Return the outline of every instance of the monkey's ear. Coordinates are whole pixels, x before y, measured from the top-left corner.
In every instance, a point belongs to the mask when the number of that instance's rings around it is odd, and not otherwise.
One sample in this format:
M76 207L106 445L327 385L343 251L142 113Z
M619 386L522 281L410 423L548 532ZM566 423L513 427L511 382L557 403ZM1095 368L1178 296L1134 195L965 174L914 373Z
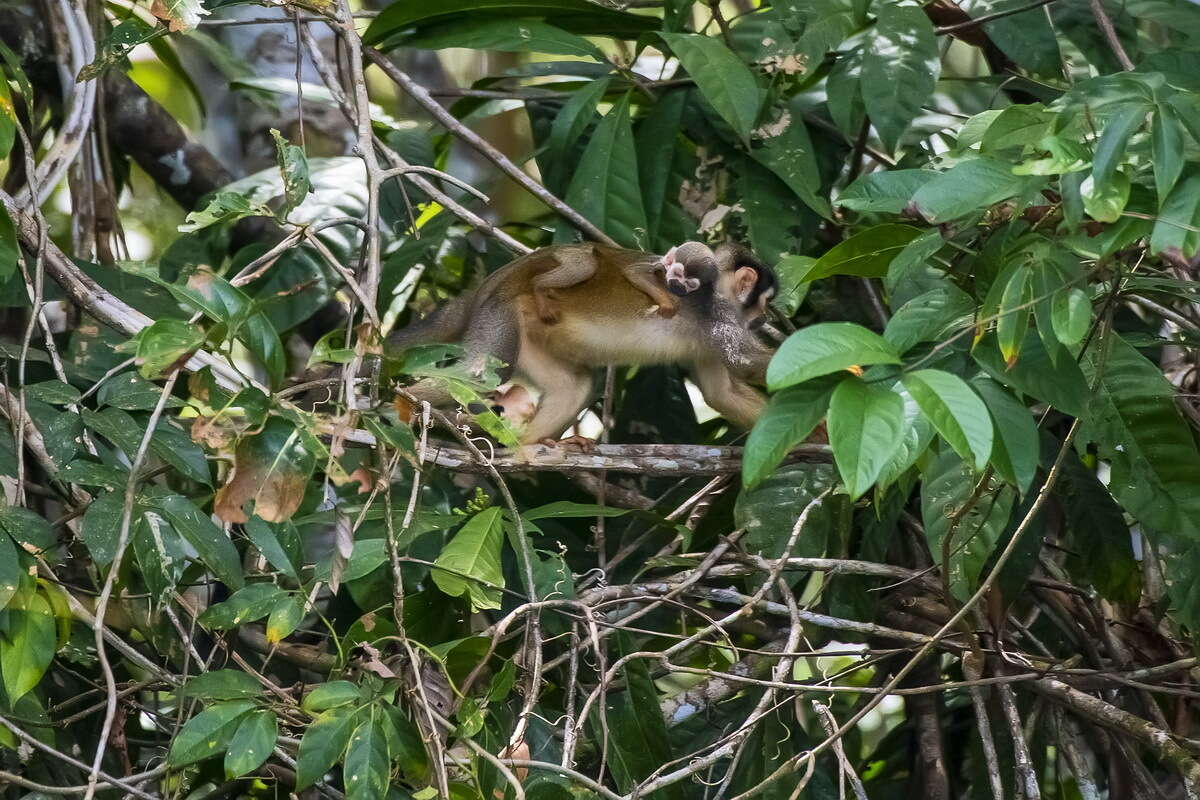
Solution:
M672 246L663 257L661 263L668 265L675 263L676 257L677 246Z
M758 281L758 272L754 267L748 266L743 266L736 269L734 276L734 292L739 302L744 305L748 300Z

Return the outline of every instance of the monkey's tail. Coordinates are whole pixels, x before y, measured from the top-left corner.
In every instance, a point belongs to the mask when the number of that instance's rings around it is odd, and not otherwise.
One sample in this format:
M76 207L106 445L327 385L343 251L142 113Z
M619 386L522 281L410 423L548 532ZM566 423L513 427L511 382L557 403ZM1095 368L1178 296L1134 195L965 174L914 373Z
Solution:
M439 307L427 316L391 333L387 340L389 350L400 350L422 344L457 341L463 336L469 320L475 292L469 291Z

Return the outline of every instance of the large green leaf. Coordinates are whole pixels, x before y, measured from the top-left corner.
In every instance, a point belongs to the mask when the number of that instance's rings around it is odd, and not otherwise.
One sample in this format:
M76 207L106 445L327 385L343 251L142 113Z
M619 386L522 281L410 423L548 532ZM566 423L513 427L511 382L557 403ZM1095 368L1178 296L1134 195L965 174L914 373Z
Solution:
M269 583L253 583L238 590L226 601L210 606L199 616L198 621L211 630L228 630L244 624L256 621L268 615L279 601L286 597L286 593L276 585Z
M887 274L889 266L898 253L922 233L920 229L911 226L889 223L866 229L837 244L818 259L804 278L807 282L836 275L848 275L868 277L882 277Z
M968 294L948 283L912 298L895 312L884 330L883 337L901 353L922 342L931 341L942 341L950 333L960 331L972 324L975 305Z
M636 785L673 758L667 727L660 710L660 698L645 660L636 658L624 665L625 691L609 693L604 699L606 724L603 728L593 716L590 729L598 742L606 737L610 764L616 784L624 792L631 791ZM678 783L653 794L663 800L682 800L687 796ZM637 649L625 633L617 637L619 654L628 654Z
M573 146L598 117L596 107L609 87L610 80L606 78L586 83L583 87L572 94L555 116L545 148L537 158L546 186L557 192L561 192L566 188L567 178L573 172L571 158Z
M350 739L345 756L346 794L348 800L375 800L388 794L390 761L386 737L381 720L376 720L373 713L357 727Z
M869 33L868 43L863 59L861 91L866 110L887 151L895 151L902 134L906 131L934 90L941 68L938 40L927 16L918 6L886 3L878 9L876 25Z
M638 181L637 156L630 120L630 97L628 92L605 116L595 130L574 172L565 201L623 245L634 247L642 242L646 229L646 217Z
M223 582L235 589L240 588L244 582L240 557L236 548L228 536L205 514L183 495L172 494L154 499L153 504L188 543L194 547L201 560Z
M233 778L248 774L262 765L271 754L278 736L277 718L274 712L269 710L258 710L246 715L241 721L229 742L224 764L226 778Z
M444 548L434 563L436 567L432 573L433 580L442 591L452 596L466 595L475 609L500 608L500 588L504 583L500 560L503 538L503 532L500 507L491 507L474 515Z
M993 426L985 404L973 390L958 376L939 370L927 369L905 374L902 380L905 386L934 428L961 457L972 462L977 470L982 470L991 456L993 443Z
M55 616L48 599L39 591L31 589L13 596L4 612L7 618L7 626L0 634L0 668L3 678L3 684L10 706L37 686L54 658L57 639Z
M1065 454L1060 477L1053 490L1061 503L1070 535L1070 544L1067 565L1073 573L1089 581L1101 595L1114 602L1137 603L1141 589L1141 573L1139 564L1134 555L1130 532L1123 511L1094 473L1083 465L1072 450Z
M635 15L610 9L582 0L450 0L434 3L397 2L389 4L363 34L366 44L376 44L393 35L410 31L419 32L428 26L467 21L477 18L519 17L543 20L574 33L589 35L607 35L635 38L641 33L657 29L659 21L653 17ZM403 39L398 39L396 45L403 44Z
M976 347L973 353L977 361L994 379L1024 394L1051 405L1072 416L1083 416L1087 401L1089 384L1072 356L1052 360L1036 332L1029 330L1021 347L1021 357L1013 366L1006 365L993 336L987 336Z
M1111 463L1110 491L1126 510L1145 525L1186 539L1200 540L1200 457L1191 431L1175 406L1174 390L1157 367L1113 332L1104 337L1108 353L1101 354L1097 348L1089 349L1081 365L1091 381L1100 381L1089 405L1084 435L1099 444L1100 456Z
M813 325L796 332L786 339L769 363L767 374L768 388L775 390L798 384L810 379L853 367L877 364L895 364L900 362L898 353L885 339L863 327L852 323L834 322Z
M221 669L199 674L189 679L179 690L179 697L197 698L206 701L252 699L260 696L263 692L261 684L252 675L237 669Z
M454 47L507 52L532 52L567 55L604 61L604 54L598 47L582 37L537 19L504 18L498 19L482 18L428 26L401 40L393 38L385 46L386 50L401 42L406 47L429 49L441 49Z
M1010 163L991 158L974 158L959 163L922 184L911 198L912 205L930 222L942 223L982 211L995 204L1016 196L1043 180L1039 177L1014 174Z
M872 172L859 178L842 192L837 199L837 204L856 211L899 214L909 206L919 189L939 175L936 171L921 169L901 169L899 170Z
M781 118L774 124L764 125L760 132L763 136L763 146L753 151L754 158L773 172L811 209L829 219L831 211L828 200L820 193L821 177L813 144L803 121L801 107L794 101L789 108L783 110Z
M748 551L769 558L777 558L782 554L800 513L811 501L836 484L836 477L832 465L800 463L777 469L753 488L745 487L738 496L734 511L734 525L747 531L741 542ZM838 525L837 514L843 508L835 496L829 495L810 513L791 555L818 557L825 555L827 540Z
M334 766L342 757L354 728L355 715L350 708L338 707L320 714L305 730L298 749L296 789L301 790L312 785Z
M696 83L700 91L722 117L744 141L748 142L758 116L761 103L760 90L753 74L745 64L718 38L695 34L677 33L660 34Z
M1014 490L1002 484L996 491L984 491L968 510L966 505L974 493L978 475L954 453L946 450L925 472L921 490L922 513L927 541L935 563L942 567L942 545L952 526L953 520L957 522L950 548L949 581L953 596L961 602L966 600L977 587L985 565L1007 527L1014 500Z
M790 449L804 440L824 417L837 378L830 380L815 380L784 389L773 396L749 435L743 452L742 471L744 484L748 487L756 486L779 465Z
M983 398L995 427L994 443L991 460L998 473L1024 493L1033 482L1039 459L1038 432L1030 411L997 383L984 375L972 379L972 384Z
M189 719L172 741L167 759L168 763L176 767L185 766L224 753L242 720L254 707L250 701L233 701L218 704Z
M1169 194L1179 177L1184 167L1184 126L1173 106L1160 102L1155 108L1151 131L1152 151L1152 163L1158 197L1161 204Z
M849 377L838 384L831 397L827 424L835 462L851 499L857 499L873 485L883 468L894 456L903 442L904 403L901 396L889 389L874 387L855 377Z
M8 536L0 534L0 612L4 609L18 590L21 573L21 567L16 549L12 541Z

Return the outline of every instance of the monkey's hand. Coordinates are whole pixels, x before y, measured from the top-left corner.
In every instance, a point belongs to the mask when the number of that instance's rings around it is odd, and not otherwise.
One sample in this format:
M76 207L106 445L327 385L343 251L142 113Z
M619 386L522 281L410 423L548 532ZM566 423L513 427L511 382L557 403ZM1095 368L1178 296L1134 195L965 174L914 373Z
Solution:
M550 438L543 439L538 443L551 447L573 448L585 453L593 452L596 446L596 441L590 438L578 435L574 435L558 440Z

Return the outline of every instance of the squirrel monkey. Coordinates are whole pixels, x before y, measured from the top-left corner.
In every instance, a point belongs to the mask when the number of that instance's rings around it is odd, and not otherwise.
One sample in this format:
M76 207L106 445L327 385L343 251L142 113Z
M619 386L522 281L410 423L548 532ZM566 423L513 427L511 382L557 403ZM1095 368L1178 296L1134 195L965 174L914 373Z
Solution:
M763 383L771 352L752 333L778 283L772 271L741 248L725 245L715 252L698 242L676 247L670 263L639 252L598 244L551 245L515 260L485 278L480 285L388 338L388 351L434 342L461 343L467 368L481 376L490 356L508 365L500 373L502 382L517 374L541 391L540 400L521 437L522 444L553 440L572 423L591 398L593 369L611 364L687 364L707 403L733 423L750 428L765 406L765 397L753 385ZM437 380L423 379L408 391L436 406L448 406L453 400ZM651 292L646 282L629 276L653 276L672 267L685 288L693 278L695 289L677 297L668 293L666 280L658 277ZM670 317L662 315L664 297L669 299ZM552 323L544 320L546 307L552 307Z

